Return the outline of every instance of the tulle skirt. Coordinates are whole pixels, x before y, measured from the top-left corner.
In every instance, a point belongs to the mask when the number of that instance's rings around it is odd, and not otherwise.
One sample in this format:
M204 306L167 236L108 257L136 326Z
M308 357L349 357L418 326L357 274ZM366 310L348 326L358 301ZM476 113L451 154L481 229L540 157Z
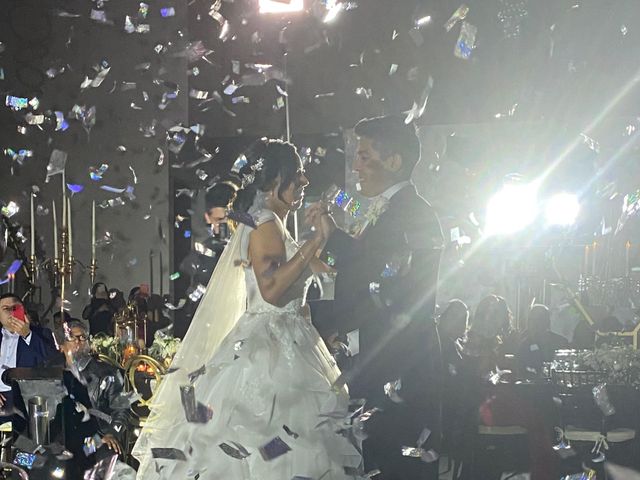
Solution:
M184 452L186 460L155 459L139 472L138 478L193 478L199 473L201 478L233 480L290 480L296 478L332 480L353 478L353 470L361 465L361 457L357 448L338 431L345 428L349 400L347 391L331 389L340 373L326 347L307 317L300 313L287 310L244 314L205 367L204 372L192 383L200 410L208 410L210 419L204 423L178 422L163 447L179 449ZM181 419L185 417L185 412L175 412Z

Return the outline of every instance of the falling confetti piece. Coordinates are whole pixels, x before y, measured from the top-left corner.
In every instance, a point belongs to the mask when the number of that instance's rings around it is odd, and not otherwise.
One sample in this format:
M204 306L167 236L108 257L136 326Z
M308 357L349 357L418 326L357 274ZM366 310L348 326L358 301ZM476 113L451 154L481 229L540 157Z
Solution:
M48 183L50 177L55 175L60 174L64 171L66 164L67 157L67 153L60 150L54 149L51 154L47 168L47 175L44 183Z
M15 97L7 94L5 104L14 110L20 110L28 107L28 98Z
M180 299L177 305L170 303L169 302L165 303L165 307L173 311L182 309L186 304L186 299L182 298L183 299Z
M67 187L73 194L82 192L84 190L84 186L79 184L68 184L67 182Z
M98 168L97 169L94 167L90 167L90 171L89 173L91 180L96 181L102 180L102 178L104 174L108 169L109 168L107 164L103 164Z
M460 21L465 19L469 11L469 7L463 3L452 15L449 19L445 24L444 27L448 33L459 21Z
M15 201L10 201L7 205L2 207L1 210L2 215L6 216L6 217L10 218L14 215L19 212L20 208L18 204L17 205Z
M475 48L475 44L477 29L478 28L466 22L463 22L458 40L454 51L454 55L459 58L466 59L470 58L472 50Z
M280 437L276 437L258 449L262 457L265 461L269 461L274 459L292 450Z

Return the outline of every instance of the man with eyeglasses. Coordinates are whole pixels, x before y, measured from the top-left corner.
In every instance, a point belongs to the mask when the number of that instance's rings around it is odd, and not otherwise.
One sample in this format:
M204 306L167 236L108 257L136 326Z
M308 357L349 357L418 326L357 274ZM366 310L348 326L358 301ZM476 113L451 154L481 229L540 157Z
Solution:
M0 409L6 413L13 411L15 407L23 409L23 404L19 397L19 392L3 382L1 376L6 369L15 367L32 368L43 364L50 356L54 352L47 341L42 337L42 329L32 328L30 319L19 296L12 293L0 294L0 321L1 327L0 344ZM0 412L0 422L7 420L2 417L3 413Z
M89 341L89 334L85 325L77 320L71 320L68 324L68 332L67 337L61 348L66 368L64 375L64 383L69 394L58 407L53 428L54 437L61 429L60 420L65 420L65 444L78 460L78 471L82 472L102 457L114 454L122 454L129 417L128 412L129 405L123 396L124 386L124 377L119 369L92 356ZM102 443L106 448L100 448Z

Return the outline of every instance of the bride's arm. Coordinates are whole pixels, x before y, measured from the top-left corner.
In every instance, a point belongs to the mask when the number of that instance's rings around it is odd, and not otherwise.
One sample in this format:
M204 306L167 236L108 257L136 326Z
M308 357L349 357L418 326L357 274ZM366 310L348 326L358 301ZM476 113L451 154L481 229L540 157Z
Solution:
M316 256L316 252L323 248L326 240L320 233L316 233L313 237L306 242L290 260L286 262L286 252L280 228L273 222L265 222L250 234L249 249L249 255L261 295L265 301L276 306L281 306L280 301L289 288L294 284Z

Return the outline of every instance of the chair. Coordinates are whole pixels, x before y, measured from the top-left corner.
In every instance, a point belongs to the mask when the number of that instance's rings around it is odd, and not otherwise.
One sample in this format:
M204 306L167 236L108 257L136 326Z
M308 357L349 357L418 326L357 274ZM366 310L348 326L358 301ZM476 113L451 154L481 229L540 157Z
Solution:
M142 398L131 405L132 419L132 431L142 428L149 414L149 408L152 403L153 396L163 377L166 373L166 368L154 358L147 355L139 355L130 358L125 367L126 377L129 385L132 390ZM132 435L126 449L129 451L133 446L137 435ZM142 370L138 370L140 366L147 367ZM146 388L146 380L149 380L148 388ZM141 386L141 379L144 383Z
M153 394L166 372L166 368L154 358L147 355L137 355L129 360L125 366L125 371L130 385L133 391L142 397L138 402L139 406L147 407L150 405ZM140 373L146 376L152 376L152 381L155 381L155 384L151 384L149 389L142 390L136 380L140 379ZM139 367L147 365L147 369L139 370Z
M467 430L473 436L468 459L469 472L464 472L464 477L472 479L481 479L499 478L506 472L524 473L533 468L540 471L539 460L548 458L553 453L544 449L544 438L550 443L552 426L550 422L553 410L552 391L549 385L544 383L517 383L499 384L488 388L484 398L491 399L483 404L478 411L485 421L493 418L491 426L479 421L477 415L468 421L474 421ZM454 479L459 478L459 466L454 466Z
M518 425L500 426L492 426L478 425L478 435L495 435L500 436L523 435L527 435L527 429Z
M630 387L622 385L608 385L607 389L610 400L618 412L608 418L595 403L592 390L594 386L606 382L606 374L602 372L582 371L552 371L552 379L559 397L563 399L561 407L561 424L558 430L566 442L582 442L593 445L589 452L597 457L610 449L610 444L617 444L617 450L623 451L622 445L628 445L635 454L637 447L636 439L637 435L636 427L638 424L637 403L628 397L637 396L637 392ZM588 449L582 448L583 452L588 453ZM614 451L610 452L615 455Z
M492 426L478 425L473 445L471 460L471 478L494 478L492 476L486 477L478 475L495 474L495 479L500 477L502 473L511 471L522 472L526 471L527 461L527 429L518 425ZM456 475L460 472L454 471Z
M465 425L466 435L470 441L463 449L462 456L454 459L452 478L456 480L463 478L473 479L480 478L486 479L493 478L500 478L501 472L520 471L526 471L527 455L528 430L522 425L485 425L479 422L478 413L479 405L471 405L467 410ZM501 386L500 390L514 387L512 384L508 386Z
M116 360L109 356L101 353L100 352L97 356L100 361L107 363L112 366L118 369L122 369L122 367Z

